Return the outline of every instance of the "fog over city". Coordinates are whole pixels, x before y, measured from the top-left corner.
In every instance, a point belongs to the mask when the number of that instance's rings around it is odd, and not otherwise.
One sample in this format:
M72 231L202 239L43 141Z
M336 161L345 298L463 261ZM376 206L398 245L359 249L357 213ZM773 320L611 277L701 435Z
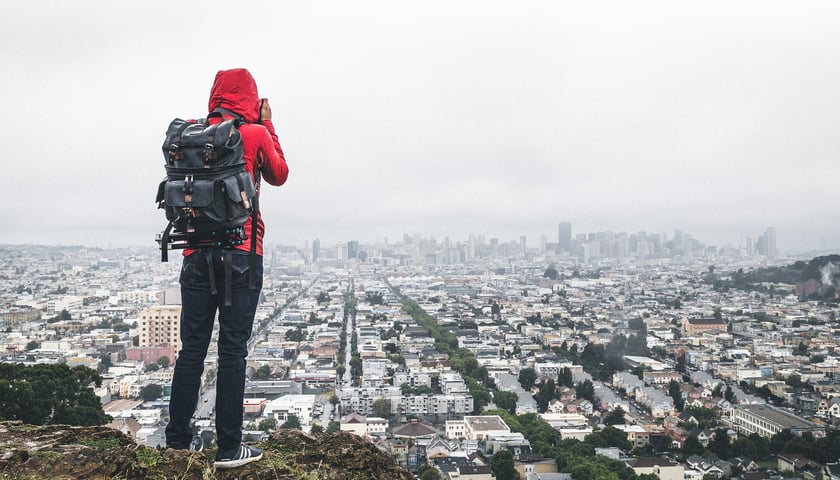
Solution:
M212 80L218 69L248 67L273 108L274 122L291 171L285 187L263 189L262 203L269 243L299 244L317 238L324 242L399 240L404 233L463 239L472 233L509 240L523 235L556 241L558 221L571 221L574 234L604 230L669 233L679 228L708 245L735 245L774 226L779 250L840 249L837 218L840 139L840 2L503 1L131 2L34 0L6 4L0 22L0 101L4 109L0 136L5 183L0 191L0 243L83 244L93 246L154 245L154 237L166 224L153 199L164 173L161 149L164 132L171 118L204 116Z

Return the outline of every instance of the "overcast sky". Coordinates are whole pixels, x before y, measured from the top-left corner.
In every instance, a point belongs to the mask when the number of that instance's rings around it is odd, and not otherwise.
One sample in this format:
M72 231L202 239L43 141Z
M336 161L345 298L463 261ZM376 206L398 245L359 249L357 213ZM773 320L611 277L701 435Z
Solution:
M840 1L734 1L342 1L200 2L30 1L6 2L0 20L0 102L3 106L0 155L5 180L0 191L0 243L83 244L93 246L151 245L165 222L153 199L164 173L161 146L170 119L204 115L214 74L220 69L246 67L255 75L261 95L271 99L275 123L291 172L286 186L262 190L268 242L300 245L317 237L323 242L397 240L406 232L465 239L472 232L506 241L526 235L533 246L542 234L556 242L558 221L571 221L574 234L601 230L667 232L680 228L707 244L736 244L775 225L780 249L839 248L840 162Z

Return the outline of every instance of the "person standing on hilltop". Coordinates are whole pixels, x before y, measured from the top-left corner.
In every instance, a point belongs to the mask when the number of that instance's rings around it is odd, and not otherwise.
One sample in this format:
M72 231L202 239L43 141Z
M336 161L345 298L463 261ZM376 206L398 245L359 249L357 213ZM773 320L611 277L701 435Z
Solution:
M219 320L216 401L216 425L218 452L214 464L217 469L235 468L262 459L262 450L242 443L242 430L246 359L263 277L263 245L264 223L258 210L256 233L237 246L204 250L185 250L180 275L182 310L180 322L180 335L182 346L175 363L169 409L170 420L166 428L166 444L168 448L202 450L201 440L194 435L189 425L198 401L201 378L217 311ZM272 115L268 100L259 98L256 81L246 69L220 70L216 75L210 95L208 112L222 112L223 118L207 117L211 123L238 117L242 120L239 130L242 140L246 167L255 180L257 196L260 190L260 177L273 186L284 185L289 172L272 120ZM223 288L215 288L217 279L230 283ZM244 226L246 232L252 232L252 216ZM229 286L230 304L226 306L225 293ZM255 255L251 255L251 242L256 242Z

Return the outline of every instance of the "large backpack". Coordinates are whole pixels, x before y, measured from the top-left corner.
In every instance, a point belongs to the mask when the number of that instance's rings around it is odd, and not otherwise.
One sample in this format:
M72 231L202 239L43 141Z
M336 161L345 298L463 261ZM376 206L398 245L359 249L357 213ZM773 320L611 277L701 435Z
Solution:
M164 209L169 224L157 238L161 251L161 261L168 261L168 249L193 249L226 248L242 244L251 235L252 254L255 254L258 201L254 179L245 167L242 140L238 127L243 121L241 117L225 109L217 109L205 119L188 121L177 118L170 123L162 148L165 161L166 176L159 186L156 200L160 209ZM243 226L249 216L253 216L251 232L246 232ZM219 116L223 121L210 124L207 119ZM224 120L222 113L234 116L231 120Z

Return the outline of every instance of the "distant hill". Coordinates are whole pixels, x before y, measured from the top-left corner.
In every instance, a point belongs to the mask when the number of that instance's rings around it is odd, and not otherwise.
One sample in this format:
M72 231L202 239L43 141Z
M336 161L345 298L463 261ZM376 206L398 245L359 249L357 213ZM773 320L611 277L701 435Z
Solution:
M793 285L810 280L817 280L826 286L837 286L840 279L840 255L830 255L815 258L807 262L799 261L787 266L759 268L743 274L743 280L749 283L757 283L768 282L789 284ZM738 275L737 271L733 276L733 280Z
M776 291L772 286L769 290L764 283L785 284L793 286L811 281L816 282L825 298L834 298L834 289L840 286L840 255L829 255L815 258L809 261L798 261L792 264L784 266L759 268L745 272L743 268L726 275L720 275L712 271L704 277L705 282L713 286L716 291L725 291L731 288L748 291Z

